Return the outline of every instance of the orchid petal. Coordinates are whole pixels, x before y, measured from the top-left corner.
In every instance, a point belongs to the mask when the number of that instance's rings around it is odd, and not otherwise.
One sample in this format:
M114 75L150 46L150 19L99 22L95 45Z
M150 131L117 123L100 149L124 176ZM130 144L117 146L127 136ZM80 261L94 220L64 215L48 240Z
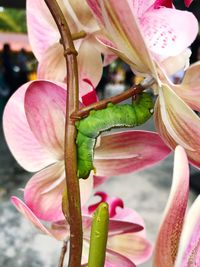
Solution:
M65 59L63 55L63 48L60 43L56 43L51 46L47 48L44 54L41 58L39 62L38 69L38 77L39 79L52 80L63 82L64 82L66 74L66 64Z
M25 110L28 121L31 129L38 141L58 159L60 160L63 159L64 138L65 120L65 111L66 91L62 88L55 84L51 82L45 81L36 81L31 84L26 92L25 97Z
M101 9L99 13L99 4L94 3L94 1L89 1L90 6L98 15L98 19L99 17L102 22L102 18L106 29L117 47L116 53L119 55L124 54L132 63L133 68L139 72L153 74L157 76L153 62L147 48L143 37L140 31L139 26L135 17L131 10L128 2L123 0L117 1L111 0L109 1L102 1ZM117 52L119 49L120 53Z
M64 191L65 187L64 166L64 162L59 162L47 168L36 174L30 179L25 188L24 195L25 202L28 206L36 215L40 219L48 221L58 221L63 219L62 208L62 195ZM90 195L93 188L93 179L92 175L86 180L80 180L81 203L83 206L88 199Z
M76 22L77 25L80 24L80 27L85 30L90 31L94 31L98 30L98 27L96 22L94 19L93 15L90 10L86 2L86 1L79 0L73 1L75 0L65 0L65 2L66 8L69 5L66 5L66 3L69 3L74 12L73 17ZM72 15L72 12L69 13Z
M113 236L108 239L108 244L107 246L109 249L119 253L125 256L129 259L136 264L140 264L146 261L151 255L153 250L151 244L147 239L136 234L123 234L119 235Z
M154 266L173 267L177 252L179 239L181 234L184 217L187 205L189 190L189 169L187 157L185 152L182 147L178 146L175 150L174 166L172 186L170 194L165 211L163 221L160 227L159 232L156 243L155 249L154 262Z
M28 26L29 38L33 51L35 55L39 61L47 49L47 48L56 43L59 43L60 36L55 23L45 3L45 2L38 0L27 0L27 22ZM67 19L70 28L72 32L76 32L77 28L69 13L67 11L62 0L58 0L58 3L60 7L64 13L64 15Z
M50 229L49 229L43 225L35 215L25 203L24 203L18 198L14 196L12 196L11 199L12 204L16 207L17 210L25 216L25 218L33 224L33 226L40 230L41 232L50 236L53 236Z
M80 75L79 80L80 84L79 86L82 92L83 92L82 95L87 94L90 90L91 92L91 88L90 86L88 91L88 84L83 80L87 79L90 80L93 86L96 87L100 80L102 75L103 65L101 55L99 51L98 51L90 40L91 39L87 38L82 43L79 49L78 61L79 75Z
M112 267L121 266L132 267L136 267L135 264L126 257L124 256L120 253L118 253L109 249L107 249L105 265L105 267Z
M106 28L112 38L118 49L122 51L133 63L137 65L136 71L144 73L148 73L157 77L157 75L153 61L146 45L136 18L135 18L134 14L131 10L128 2L123 0L117 1L112 0L108 1L104 1L104 6L102 6L103 15L105 20Z
M189 7L193 1L194 0L184 0L184 4L185 2L186 7Z
M64 219L62 211L62 194L64 190L65 186L64 177L64 166L63 162L59 162L46 168L33 176L26 185L24 193L25 204L29 207L38 218L47 221L56 221Z
M154 53L158 55L163 56L163 59L171 56L175 56L179 54L194 41L198 32L198 22L194 15L190 12L184 11L168 8L161 8L157 9L154 9L145 13L143 17L139 20L142 27L142 31L144 32L145 39L150 50ZM184 27L184 31L182 30Z
M191 266L198 267L200 262L200 207L200 196L198 196L198 197L193 204L188 213L185 220L179 244L179 249L176 262L175 267L184 267Z
M173 89L176 93L178 95L193 109L199 111L200 111L200 62L196 62L198 63L193 64L188 68L186 72L183 80L181 84L173 86Z
M119 175L123 173L127 173L139 170L148 166L150 166L165 158L170 152L170 151L165 145L157 133L141 131L128 131L126 132L122 132L110 134L111 135L102 136L101 141L101 145L95 149L94 161L94 165L97 171L97 175L104 176Z
M198 142L200 133L200 119L174 92L168 85L164 85L160 91L158 101L156 105L155 112L155 121L158 132L168 145L173 149L179 144L185 148L190 161L194 166L200 167L200 161L199 163L200 153L200 147Z
M55 43L55 42L59 40L59 34L57 30L56 25L44 1L37 0L33 1L31 0L27 0L26 4L27 20L28 29L29 35L29 40L33 50L33 53L39 61L41 57L48 47Z
M27 89L33 82L29 82L20 87L11 97L8 102L5 108L3 118L3 127L6 140L10 150L20 165L25 169L32 172L40 170L56 161L56 157L43 147L38 141L31 130L26 117L24 107L24 99Z

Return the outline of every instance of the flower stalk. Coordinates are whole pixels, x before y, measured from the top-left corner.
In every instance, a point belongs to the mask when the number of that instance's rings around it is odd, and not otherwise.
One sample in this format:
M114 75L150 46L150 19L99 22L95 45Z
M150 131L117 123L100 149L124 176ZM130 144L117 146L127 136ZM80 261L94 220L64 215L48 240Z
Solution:
M66 115L65 138L65 172L66 176L67 196L69 211L68 210L69 217L65 219L67 220L70 226L70 241L69 260L68 267L80 267L81 263L82 247L83 238L82 227L81 208L80 197L79 181L77 177L77 167L76 144L76 133L75 120L70 118L72 113L78 110L79 106L79 92L78 83L77 52L73 42L73 38L66 20L56 0L45 0L46 3L56 23L60 33L64 50L64 55L66 60L67 72L67 84Z

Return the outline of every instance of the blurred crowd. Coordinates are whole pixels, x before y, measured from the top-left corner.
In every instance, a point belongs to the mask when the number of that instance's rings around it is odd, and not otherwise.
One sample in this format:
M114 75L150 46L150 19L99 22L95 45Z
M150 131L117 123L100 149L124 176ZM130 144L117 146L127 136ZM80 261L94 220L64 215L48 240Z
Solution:
M8 99L15 91L18 87L30 80L34 69L36 69L36 65L34 68L35 61L32 54L27 52L26 52L24 48L17 52L11 50L10 45L6 43L5 45L4 43L3 49L0 54L0 97L2 109L4 104Z

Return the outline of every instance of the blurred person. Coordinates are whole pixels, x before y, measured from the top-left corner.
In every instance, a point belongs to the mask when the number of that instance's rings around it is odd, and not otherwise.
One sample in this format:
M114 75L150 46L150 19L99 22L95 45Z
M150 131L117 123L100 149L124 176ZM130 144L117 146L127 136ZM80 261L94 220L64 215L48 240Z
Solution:
M10 48L10 45L6 43L5 45L4 43L2 54L2 60L3 74L3 78L7 88L8 88L9 92L9 95L10 97L15 90L16 88L15 78L13 68L12 56L12 52Z
M19 53L17 57L17 64L19 68L18 79L18 86L22 85L28 81L28 72L27 61L28 63L26 52L24 48L22 48Z

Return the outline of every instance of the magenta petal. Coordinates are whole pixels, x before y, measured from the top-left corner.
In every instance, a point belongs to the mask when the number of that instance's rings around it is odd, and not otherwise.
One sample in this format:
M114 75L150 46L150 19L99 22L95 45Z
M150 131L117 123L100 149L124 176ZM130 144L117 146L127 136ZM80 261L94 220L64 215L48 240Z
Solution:
M34 172L40 170L56 161L56 157L50 153L47 149L40 144L31 130L26 117L24 107L24 100L27 89L33 82L29 82L20 87L11 97L8 102L5 108L3 118L3 127L6 140L10 150L20 165L25 169L29 171Z
M28 122L32 131L39 142L50 152L59 160L63 158L64 140L65 119L66 93L64 89L57 85L51 82L45 81L36 81L31 83L25 95L25 110Z
M24 193L25 204L29 207L38 218L47 221L58 221L64 219L61 206L62 200L62 194L64 190L65 186L64 177L64 166L63 162L59 162L43 170L36 174L30 179L25 188Z
M97 176L106 176L119 175L125 173L133 172L152 165L163 159L170 153L170 149L166 146L157 133L144 131L128 131L105 135L107 136L102 136L100 146L95 149L94 164L96 168L97 172Z

